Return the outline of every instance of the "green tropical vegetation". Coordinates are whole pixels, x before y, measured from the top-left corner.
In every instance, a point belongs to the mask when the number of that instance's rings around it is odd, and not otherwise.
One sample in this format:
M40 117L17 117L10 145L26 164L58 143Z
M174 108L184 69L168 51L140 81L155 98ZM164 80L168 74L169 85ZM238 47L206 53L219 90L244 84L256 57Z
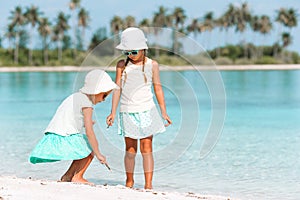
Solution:
M152 44L155 48L149 50L149 54L160 62L167 63L171 65L184 65L189 64L177 57L182 53L182 46L181 37L185 34L196 39L200 37L203 41L202 44L207 49L210 56L216 64L230 65L235 64L265 64L300 63L300 55L296 52L287 51L287 47L291 45L293 41L292 32L297 25L298 21L298 14L296 9L292 8L280 8L274 12L276 16L274 19L266 15L257 16L252 14L247 3L243 3L237 6L230 3L222 16L215 17L213 12L209 12L197 18L190 19L184 9L180 7L176 7L172 10L161 6L155 11L153 11L153 18L146 18L139 21L133 16L129 15L123 18L116 15L111 17L110 26L110 30L106 30L105 26L98 28L92 35L89 41L85 41L85 35L91 19L88 11L81 4L80 0L71 0L69 4L70 14L62 12L58 12L56 19L50 20L38 7L34 6L23 8L18 6L10 12L7 27L4 35L0 35L0 66L39 66L80 65L89 52L102 42L113 35L120 34L120 32L128 27L133 26L141 27L146 34L152 34L158 38L161 31L160 27L166 27L173 30L172 39L171 52L162 51L163 47L157 43ZM225 45L211 48L212 34L213 31L217 31L221 38L213 38L216 39L225 38ZM120 40L115 36L111 44L111 49L104 50L114 55L118 54L114 48ZM275 31L278 37L271 46L264 43L271 33ZM237 34L241 39L238 44L234 44L230 43L230 35ZM1 47L4 40L8 41L8 47ZM262 39L259 46L255 45L257 38ZM39 43L39 48L33 46L33 40L37 44L37 39ZM37 38L33 38L34 33L40 36ZM252 37L248 37L251 30ZM148 27L154 27L151 31ZM275 25L280 28L275 29ZM188 19L191 21L188 25ZM248 36L245 35L248 30Z

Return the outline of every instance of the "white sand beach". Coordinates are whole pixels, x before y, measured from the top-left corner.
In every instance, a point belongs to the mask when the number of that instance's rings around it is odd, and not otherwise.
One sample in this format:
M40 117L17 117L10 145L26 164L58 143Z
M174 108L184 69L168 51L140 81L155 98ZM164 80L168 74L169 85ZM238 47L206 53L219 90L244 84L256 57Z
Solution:
M88 185L44 180L39 180L25 179L7 176L0 176L0 200L22 200L26 199L35 200L47 199L60 200L81 200L86 199L91 200L96 199L115 200L191 200L196 199L219 200L229 200L229 197L206 195L191 193L164 192L160 191L147 191L140 189L130 189L120 185L113 186L107 185L98 185L92 186Z

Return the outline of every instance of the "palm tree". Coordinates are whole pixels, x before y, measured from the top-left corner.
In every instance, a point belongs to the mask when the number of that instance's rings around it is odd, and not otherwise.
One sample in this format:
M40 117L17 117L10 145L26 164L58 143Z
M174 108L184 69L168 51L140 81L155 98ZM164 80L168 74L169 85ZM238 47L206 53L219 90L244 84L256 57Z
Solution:
M251 43L255 44L256 42L256 33L260 33L261 27L262 26L261 21L259 16L255 16L251 18L250 25L251 28L254 33L254 34L253 42ZM253 57L254 54L255 56L254 52L251 52L250 58Z
M51 41L54 42L50 44L55 44L55 47L53 48L57 49L58 53L59 51L59 43L58 45L59 41L59 36L60 38L59 33L59 31L57 27L56 26L52 26L51 31Z
M280 27L279 28L279 35L280 35L282 30L282 26L287 26L289 20L288 17L289 19L287 12L288 11L284 8L279 8L281 9L275 12L277 12L277 16L275 20L277 22L278 22Z
M154 31L154 35L157 37L161 30L161 27L166 27L170 26L170 16L167 15L167 9L162 6L160 6L158 12L155 12L154 15L152 22L153 23ZM159 56L159 47L157 42L155 44L155 57L158 58ZM155 40L157 41L159 40Z
M225 37L225 43L228 44L228 32L230 28L234 26L237 22L237 17L236 13L237 13L236 9L233 4L229 4L228 9L226 11L221 17L224 29L225 29L226 36Z
M252 17L250 21L250 25L251 29L255 32L259 31L261 25L260 22L260 17L256 15Z
M192 24L187 25L187 26L186 28L188 33L193 33L194 35L195 40L197 38L197 34L200 32L198 20L197 18L194 18L191 23Z
M282 42L282 47L285 48L291 44L292 40L290 33L286 32L285 32L283 33L282 34L282 38L281 36Z
M291 35L291 30L292 28L297 26L297 19L298 15L296 10L292 8L290 9L289 9L287 13L288 19L287 27L290 29L290 33Z
M154 13L153 22L153 26L159 28L155 31L160 31L158 30L162 27L166 27L170 26L170 19L168 15L167 14L167 9L162 6L160 6L158 12L156 12Z
M187 17L185 14L185 11L180 7L176 7L171 15L172 20L173 36L173 51L176 55L177 54L179 53L178 44L178 35L179 29L183 30L183 26L185 21ZM181 27L178 26L180 25Z
M242 32L244 32L245 31L247 27L247 22L248 24L251 20L251 15L249 9L249 7L247 3L243 3L241 6L241 8L238 8L236 11L237 16L235 17L237 17L236 30Z
M58 35L58 58L61 62L62 58L62 42L66 31L70 28L68 24L68 22L69 16L66 15L62 12L60 12L56 20L56 24L54 30L55 28L54 33L55 31Z
M236 11L236 20L236 31L241 33L242 34L244 33L247 28L247 26L251 21L251 15L249 9L249 7L247 3L243 3L240 8L237 8ZM248 57L248 53L245 39L243 39L244 47L244 57Z
M276 42L278 43L281 39L282 34L283 34L282 30L283 26L287 26L289 19L287 18L289 18L287 13L288 13L286 9L285 8L281 8L275 12L277 12L277 15L275 21L278 22L279 26L278 31L278 38ZM274 51L275 51L274 54L276 58L278 53L278 48L275 48Z
M279 34L278 34L282 41L283 35L287 36L286 35L286 33L283 33L282 30L282 26L286 27L290 29L289 31L289 35L291 35L292 28L297 26L297 19L298 15L296 10L292 8L288 9L282 8L281 7L279 11L277 11L277 16L275 20L279 23Z
M266 41L266 37L269 32L270 34L271 28L272 30L272 25L271 21L269 17L265 15L264 15L262 16L261 16L260 20L259 24L260 22L260 31L259 29L260 33L262 33L263 34L265 38L264 37L264 41ZM262 50L263 52L263 49ZM262 54L261 55L262 57Z
M116 16L114 16L110 23L111 27L111 32L114 34L119 34L120 32L121 30L122 32L124 22L123 21L121 18L122 17Z
M38 29L39 34L42 36L43 40L43 50L44 64L47 65L48 61L48 43L47 41L51 33L51 25L47 18L42 18L40 21Z
M39 16L42 14L37 7L33 6L29 7L27 7L24 15L26 19L26 23L32 24L31 25L29 41L29 45L28 60L30 65L32 65L32 41L33 31L36 25L39 21Z
M200 23L199 28L200 32L204 32L208 31L210 33L213 29L215 26L215 22L213 18L213 12L209 12L205 14L203 18L204 20L201 22ZM208 34L207 45L205 45L205 48L208 49L210 44L210 35Z
M219 57L221 53L219 52L221 52L222 40L226 42L227 40L227 33L229 28L229 24L225 15L222 15L222 16L214 20L214 27L218 29L219 29L220 36L222 35L222 32L225 36L223 40L222 37L220 37L216 38L217 41L218 39L218 45L216 49L216 57Z
M264 15L262 17L261 15L260 24L260 31L262 34L266 34L270 32L272 28L272 24L270 18L268 16Z
M122 30L124 22L123 21L119 16L114 16L110 23L111 28L111 32L115 35L114 40L114 48L117 45L118 41L118 38L116 37ZM114 49L114 55L118 54L117 53L117 52L115 48Z
M71 0L71 3L70 1L69 6L70 10L72 10L72 11L80 7L80 4L81 0Z
M132 27L136 26L136 22L134 17L129 15L129 16L126 17L124 21L123 28L124 29L129 28L127 27Z
M89 50L93 50L95 48L102 42L107 39L107 32L105 27L103 27L98 29L97 29L95 33L94 33L92 37L88 48ZM102 47L101 51L101 55L102 54L108 51L105 51ZM110 51L111 49L112 51L111 47L108 47ZM110 54L108 53L108 55L112 55ZM107 47L106 45L103 46Z
M13 40L14 40L16 35L14 29L15 28L11 25L8 25L7 28L7 30L5 34L5 37L8 38L9 45L8 48L9 52L11 52L11 48L13 48L12 45L13 47L12 43L13 45Z
M11 15L9 18L11 21L10 25L9 25L12 31L15 31L15 44L14 59L14 63L17 64L18 64L19 50L19 42L20 38L21 28L24 24L25 20L25 18L23 14L22 9L20 6L18 6L14 9L16 10L10 11Z
M69 9L70 9L72 13L73 25L73 33L74 33L72 45L73 47L73 55L75 59L76 56L76 48L77 44L76 39L77 33L77 29L75 17L76 10L80 8L80 6L81 0L71 0L69 4Z
M145 18L139 23L138 27L139 26L142 31L143 29L143 31L145 34L146 38L147 38L149 34L153 32L153 29L149 27L153 26L152 25L151 21L149 19Z
M146 36L147 38L147 36L151 31L151 29L149 28L151 25L151 21L149 19L146 18L142 19L142 20L139 24L138 26L143 30Z
M172 15L175 20L174 24L177 31L179 30L179 26L180 24L182 28L187 17L185 14L185 11L180 7L176 7L174 10L173 14Z
M291 35L292 33L292 28L296 27L297 25L297 17L299 16L296 10L292 8L291 7L288 11L288 22L287 26L289 29L289 34L290 36L288 37L284 37L287 38L288 38L289 42L287 46L292 42ZM285 46L284 47L285 49ZM290 54L289 55L290 57Z
M84 8L81 8L78 15L78 26L81 26L82 27L81 34L81 40L83 48L84 50L85 48L85 29L88 27L89 19L90 21L89 14Z

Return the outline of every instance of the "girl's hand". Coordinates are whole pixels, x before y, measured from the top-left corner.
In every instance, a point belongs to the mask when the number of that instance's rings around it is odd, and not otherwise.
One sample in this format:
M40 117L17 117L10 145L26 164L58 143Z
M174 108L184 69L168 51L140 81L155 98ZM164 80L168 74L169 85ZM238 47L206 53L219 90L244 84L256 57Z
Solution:
M172 122L170 118L167 114L163 114L165 115L162 115L163 119L167 121L167 124L165 124L165 127L167 127L172 124Z
M104 155L100 154L97 158L101 163L102 164L108 163L106 161L106 157Z
M106 118L106 122L108 126L108 127L113 125L115 116L112 114L111 114Z

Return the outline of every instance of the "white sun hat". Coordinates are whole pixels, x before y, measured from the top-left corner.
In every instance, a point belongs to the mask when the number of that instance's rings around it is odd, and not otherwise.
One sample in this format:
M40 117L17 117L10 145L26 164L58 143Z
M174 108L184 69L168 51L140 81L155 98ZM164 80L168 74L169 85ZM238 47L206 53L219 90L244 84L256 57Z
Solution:
M129 27L122 32L121 37L121 43L115 47L120 50L135 50L148 49L148 47L146 43L147 41L143 32L143 31L138 28L133 27Z
M114 83L109 75L104 71L99 69L96 69L91 71L86 75L84 85L80 90L82 93L89 94L93 94L91 95L98 94L104 92L105 92L118 88L118 86Z

